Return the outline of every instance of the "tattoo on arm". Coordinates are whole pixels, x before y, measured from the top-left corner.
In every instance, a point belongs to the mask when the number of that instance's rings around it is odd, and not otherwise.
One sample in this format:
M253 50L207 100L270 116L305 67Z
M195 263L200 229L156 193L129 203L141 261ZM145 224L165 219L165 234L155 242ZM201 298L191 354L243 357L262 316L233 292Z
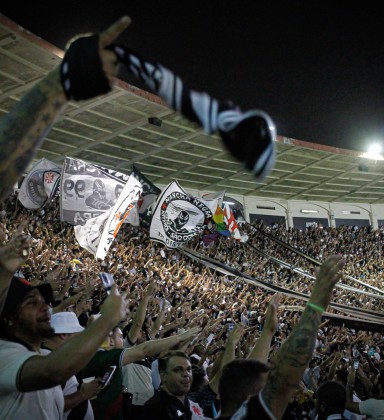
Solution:
M23 173L33 158L35 154L60 111L64 106L66 102L58 77L58 70L55 69L31 89L14 108L11 112L4 117L0 122L0 201L6 198L11 188Z
M296 326L275 356L272 361L266 385L262 392L263 398L265 402L278 419L281 417L301 378L312 357L316 338L321 320L321 315L316 311L307 306Z

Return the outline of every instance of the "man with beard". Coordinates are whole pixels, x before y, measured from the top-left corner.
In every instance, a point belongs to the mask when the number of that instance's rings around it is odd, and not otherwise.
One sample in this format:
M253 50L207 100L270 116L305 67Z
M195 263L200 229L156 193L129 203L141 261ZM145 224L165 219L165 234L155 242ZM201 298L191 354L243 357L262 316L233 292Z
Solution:
M52 301L53 293L50 284L42 284L34 286L24 279L13 276L0 320L0 418L54 420L63 418L64 404L63 392L60 385L65 383L70 377L81 370L90 359L113 327L121 321L125 314L127 303L124 295L120 295L117 291L116 286L112 287L111 292L101 307L101 316L81 333L64 344L60 349L50 352L41 348L42 341L54 333L50 323L51 318L48 304Z

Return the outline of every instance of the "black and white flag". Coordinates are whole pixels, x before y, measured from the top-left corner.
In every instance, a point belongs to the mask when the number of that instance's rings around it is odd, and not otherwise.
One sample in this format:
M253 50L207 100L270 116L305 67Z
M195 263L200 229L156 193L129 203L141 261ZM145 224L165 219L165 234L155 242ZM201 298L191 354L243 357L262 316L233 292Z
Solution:
M182 246L195 236L202 232L206 221L211 218L217 206L217 200L205 200L192 196L183 190L176 180L170 184L166 188L159 197L155 207L150 228L150 239L161 242L169 248L177 248Z
M134 176L130 176L126 184L122 190L114 206L100 215L96 217L88 219L84 225L79 225L75 226L75 235L77 240L81 246L93 254L97 258L104 259L113 241L116 237L123 223L126 222L137 225L138 221L138 211L137 204L141 193L142 187L140 183Z
M63 166L61 178L60 205L60 209L61 221L65 221L73 225L83 225L89 219L97 216L112 208L116 202L130 175L128 175L94 164L78 159L66 157Z
M57 195L60 180L61 166L44 158L42 158L34 165L24 179L20 188L18 199L25 208L32 210L36 210L41 208L49 201Z

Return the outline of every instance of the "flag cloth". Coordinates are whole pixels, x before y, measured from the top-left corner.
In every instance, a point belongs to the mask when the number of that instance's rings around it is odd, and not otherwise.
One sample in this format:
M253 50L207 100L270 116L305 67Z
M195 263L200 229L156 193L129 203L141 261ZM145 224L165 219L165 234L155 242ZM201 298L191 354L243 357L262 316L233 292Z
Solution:
M212 218L213 213L217 206L217 200L204 200L193 196L184 191L177 181L170 183L158 198L154 211L150 228L150 239L161 242L169 248L177 248L182 246L194 237L203 231L204 225L208 219Z
M152 183L147 177L142 174L138 168L134 165L132 165L132 173L141 184L143 189L141 196L138 203L139 214L144 214L147 209L154 203L161 192L161 190Z
M89 219L98 216L113 207L129 177L128 175L94 164L89 163L83 160L66 157L64 161L61 178L60 199L60 219L73 225L83 224Z
M76 238L81 246L96 256L96 258L104 259L123 222L125 221L130 223L138 221L137 204L142 188L140 183L134 176L130 176L126 184L120 194L113 208L96 217L90 219L83 225L79 225L74 228Z
M36 210L42 208L51 198L55 196L59 182L61 170L61 166L47 159L42 158L34 165L24 179L19 191L18 198L22 205L26 208L32 210Z
M216 225L216 229L219 234L226 237L230 237L231 235L230 231L228 230L224 220L224 212L221 207L217 206L217 207L212 219Z
M202 198L205 200L213 200L217 199L218 201L218 206L222 207L223 199L224 201L225 191L222 191L220 192L206 193L202 195Z
M226 202L224 209L224 217L229 231L233 233L233 235L236 240L240 240L241 239L241 235L238 226L237 222L229 205Z

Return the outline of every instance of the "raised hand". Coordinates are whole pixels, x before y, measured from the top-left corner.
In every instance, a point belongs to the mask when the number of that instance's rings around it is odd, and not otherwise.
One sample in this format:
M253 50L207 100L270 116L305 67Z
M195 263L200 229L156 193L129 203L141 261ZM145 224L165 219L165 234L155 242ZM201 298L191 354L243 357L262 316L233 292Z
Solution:
M1 247L0 248L0 264L8 273L13 273L19 269L21 265L25 262L29 255L30 248L31 244L31 240L29 236L23 232L24 228L27 226L27 222L23 221L18 227L17 231L7 244Z
M101 307L101 311L102 315L115 320L117 325L121 320L123 320L126 314L126 310L128 305L128 300L125 293L124 294L120 294L117 288L116 284L114 284L111 289L108 297L106 298Z
M118 67L118 63L115 52L105 49L131 24L131 20L128 16L124 16L113 24L99 35L99 52L103 65L103 69L111 84L113 83L113 78L117 75Z
M240 341L241 337L245 331L243 327L241 325L237 324L235 324L233 329L229 332L228 336L228 340L231 340L233 344L237 344Z
M198 335L201 330L201 328L197 326L195 327L193 327L183 333L179 335L179 337L181 341L185 341L193 339L194 337Z
M263 329L264 329L268 330L272 335L276 332L278 324L277 313L277 309L280 297L280 296L277 292L271 299L269 303L267 308L265 321Z
M345 262L343 258L339 256L334 255L327 258L320 267L317 273L316 278L309 302L322 308L325 310L328 306L330 302L333 289L335 285L339 280L343 278L343 270Z

